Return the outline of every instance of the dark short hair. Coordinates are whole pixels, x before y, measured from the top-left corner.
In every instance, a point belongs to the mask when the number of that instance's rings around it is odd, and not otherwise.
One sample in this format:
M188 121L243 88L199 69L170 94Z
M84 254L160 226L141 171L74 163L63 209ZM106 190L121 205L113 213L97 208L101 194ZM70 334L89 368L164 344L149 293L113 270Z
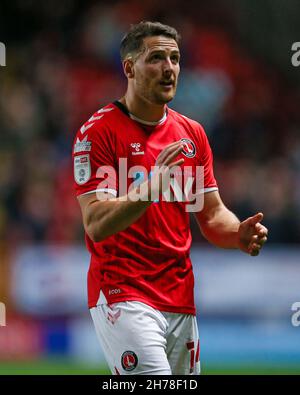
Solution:
M136 55L140 52L143 46L143 39L147 37L159 36L159 35L168 37L174 39L179 45L180 37L175 28L161 23L159 22L143 21L139 23L132 25L128 32L123 38L121 42L120 49L121 61L125 60L128 54L132 54Z

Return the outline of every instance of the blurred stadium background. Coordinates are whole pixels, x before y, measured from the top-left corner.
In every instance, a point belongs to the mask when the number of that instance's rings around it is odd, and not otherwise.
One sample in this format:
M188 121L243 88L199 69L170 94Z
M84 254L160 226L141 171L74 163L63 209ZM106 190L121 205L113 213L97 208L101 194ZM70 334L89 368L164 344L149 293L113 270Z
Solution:
M120 39L130 24L143 20L158 20L175 26L182 34L182 68L177 96L170 106L204 124L214 151L215 172L224 201L241 219L259 211L264 211L264 222L270 231L269 242L259 257L252 258L236 251L217 250L204 241L192 220L194 243L192 252L195 271L196 295L201 341L202 370L204 374L221 373L271 374L300 373L300 328L291 325L291 305L300 299L300 125L299 99L300 69L291 65L291 44L300 40L299 27L300 3L296 0L285 2L279 0L173 1L85 1L65 0L46 2L13 0L0 2L0 39L7 47L7 66L0 69L0 301L5 303L7 311L7 327L0 327L0 374L98 374L108 373L86 305L86 273L89 261L84 246L80 213L72 189L71 144L75 131L93 112L122 95L127 84L122 74L118 51Z

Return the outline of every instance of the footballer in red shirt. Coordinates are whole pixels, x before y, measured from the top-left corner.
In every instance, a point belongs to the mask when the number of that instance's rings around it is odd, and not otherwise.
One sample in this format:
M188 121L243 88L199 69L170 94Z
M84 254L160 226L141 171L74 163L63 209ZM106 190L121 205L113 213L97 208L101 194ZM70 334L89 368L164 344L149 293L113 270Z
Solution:
M200 350L194 299L194 276L190 257L191 237L189 222L189 213L194 212L203 235L214 245L224 248L236 248L255 256L267 239L267 230L261 223L263 213L258 213L242 222L222 203L213 171L213 156L205 131L200 124L170 109L166 104L174 98L180 67L179 36L174 28L155 22L142 22L132 27L121 43L121 57L125 74L128 80L127 91L123 97L99 110L80 128L75 138L73 153L75 188L82 212L87 247L91 255L88 277L88 301L97 334L110 368L113 374L200 374Z

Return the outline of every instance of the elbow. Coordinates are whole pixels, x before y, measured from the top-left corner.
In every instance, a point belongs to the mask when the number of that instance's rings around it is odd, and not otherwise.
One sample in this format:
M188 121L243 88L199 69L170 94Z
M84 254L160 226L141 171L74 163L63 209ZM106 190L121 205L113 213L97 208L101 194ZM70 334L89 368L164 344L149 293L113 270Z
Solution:
M109 224L107 220L107 211L102 203L104 202L95 201L91 201L91 202L82 207L82 214L84 229L86 234L92 242L97 243L103 241L108 236L109 230Z
M105 237L104 233L100 227L97 227L97 229L94 225L90 224L92 225L86 226L85 230L89 238L95 243L103 241L106 237Z
M97 243L102 241L106 238L102 236L101 235L92 233L93 234L89 233L88 234L89 238L95 243Z

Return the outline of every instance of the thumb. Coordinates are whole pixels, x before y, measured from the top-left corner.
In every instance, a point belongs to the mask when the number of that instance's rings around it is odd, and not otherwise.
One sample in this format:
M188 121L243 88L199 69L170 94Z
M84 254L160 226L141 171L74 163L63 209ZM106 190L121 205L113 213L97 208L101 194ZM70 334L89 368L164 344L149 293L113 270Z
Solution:
M261 222L263 218L263 213L260 212L258 213L253 216L249 218L249 225L252 225L253 226L259 222Z

